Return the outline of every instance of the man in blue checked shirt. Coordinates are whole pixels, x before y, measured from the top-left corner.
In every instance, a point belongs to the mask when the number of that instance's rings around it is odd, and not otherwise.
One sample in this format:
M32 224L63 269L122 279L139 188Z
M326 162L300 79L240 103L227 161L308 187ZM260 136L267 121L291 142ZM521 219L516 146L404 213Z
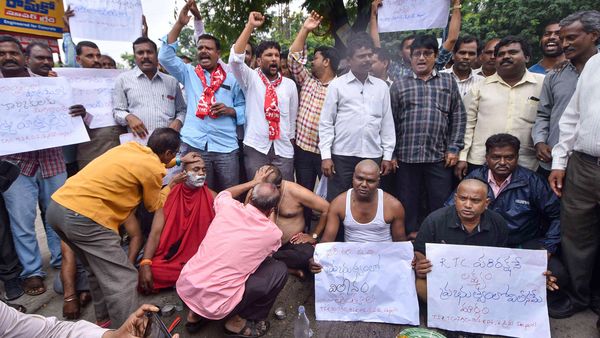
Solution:
M196 10L194 1L188 1L181 11L177 21L167 36L162 39L163 45L159 52L159 62L168 72L184 85L187 99L187 113L181 133L183 143L181 148L184 153L192 151L200 153L205 162L207 173L207 185L217 192L239 184L239 150L236 131L236 126L245 124L245 99L238 83L233 75L226 72L218 62L221 48L220 41L210 34L201 34L197 40L197 48L198 66L194 67L190 64L185 64L176 54L178 35L191 18L188 14L190 10Z

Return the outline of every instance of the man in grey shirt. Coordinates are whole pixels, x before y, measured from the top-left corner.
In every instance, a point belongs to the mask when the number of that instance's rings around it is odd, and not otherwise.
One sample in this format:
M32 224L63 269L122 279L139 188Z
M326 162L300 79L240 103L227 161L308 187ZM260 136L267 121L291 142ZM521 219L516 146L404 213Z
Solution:
M540 97L537 116L532 132L532 136L536 151L536 156L540 162L538 172L548 178L552 163L552 149L559 139L559 130L558 123L575 90L579 76L588 60L599 51L596 46L598 36L600 36L600 11L582 11L570 15L560 22L560 35L565 55L568 60L558 65L546 75Z
M150 134L152 129L169 127L179 131L183 125L187 107L177 80L173 77L158 71L157 45L148 38L141 37L132 43L136 66L133 70L121 74L117 77L113 97L113 115L117 123L128 127L128 130L143 139Z

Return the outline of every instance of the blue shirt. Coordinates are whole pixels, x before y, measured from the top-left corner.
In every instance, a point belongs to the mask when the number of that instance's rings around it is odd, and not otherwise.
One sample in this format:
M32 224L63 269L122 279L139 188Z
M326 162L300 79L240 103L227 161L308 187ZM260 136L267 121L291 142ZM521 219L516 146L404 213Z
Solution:
M211 152L228 153L238 149L238 142L236 130L236 125L245 125L245 99L241 89L233 74L227 72L227 77L215 94L216 101L234 109L236 113L236 117L225 116L214 119L208 116L203 119L196 117L197 106L204 89L200 79L195 71L195 67L189 64L185 64L176 54L178 41L168 45L166 36L162 38L163 44L159 51L158 57L161 65L184 86L187 104L187 114L181 132L182 141L194 148ZM205 79L210 86L210 73L204 69Z
M547 72L545 68L540 65L540 63L536 63L535 65L531 66L528 70L531 72L545 75Z

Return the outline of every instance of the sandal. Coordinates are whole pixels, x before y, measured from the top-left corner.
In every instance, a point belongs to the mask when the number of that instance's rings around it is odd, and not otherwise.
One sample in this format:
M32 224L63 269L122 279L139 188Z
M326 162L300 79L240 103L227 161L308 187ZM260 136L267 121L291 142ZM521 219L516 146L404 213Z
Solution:
M260 337L266 334L270 328L270 323L267 321L258 321L246 320L244 327L237 333L224 328L225 336L235 338L249 338ZM245 333L249 331L246 335Z
M80 316L80 301L78 296L76 295L72 295L64 298L63 309L63 318L71 320L78 319Z
M6 302L4 303L7 305L13 308L22 313L26 313L27 309L22 305L18 304L14 304Z
M46 288L44 285L42 277L38 276L32 276L34 277L29 277L24 279L23 282L23 287L24 291L27 295L34 296L40 295L46 292Z
M208 319L202 318L200 318L200 320L196 322L191 322L187 321L185 325L185 327L188 333L193 334L199 332L203 326L207 323L208 323Z

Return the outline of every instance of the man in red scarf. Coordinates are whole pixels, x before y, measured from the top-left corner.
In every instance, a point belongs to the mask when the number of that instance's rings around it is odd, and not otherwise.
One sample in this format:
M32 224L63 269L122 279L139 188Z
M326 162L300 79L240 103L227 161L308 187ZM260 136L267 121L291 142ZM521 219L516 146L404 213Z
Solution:
M247 176L251 177L261 167L265 165L273 165L279 168L285 180L294 181L293 172L293 159L294 155L293 140L295 138L296 118L298 107L298 95L296 85L291 79L283 77L280 72L281 63L280 54L281 49L279 43L272 41L262 41L257 48L256 55L259 68L252 69L244 63L245 57L245 48L254 29L261 26L264 22L264 16L257 12L251 12L247 23L231 50L229 60L231 71L237 80L245 95L246 101L246 120L244 142L244 159Z
M219 40L210 34L201 34L196 40L198 65L185 64L177 55L178 38L181 31L190 21L190 12L199 17L199 13L194 0L188 0L180 13L177 21L167 36L163 38L163 44L158 55L160 64L185 87L185 93L187 104L187 112L181 132L182 143L181 150L184 154L193 151L199 153L205 161L207 172L207 184L209 188L220 191L239 184L239 147L236 128L245 124L245 100L240 86L233 75L229 74L219 61L221 48Z
M161 289L173 287L185 263L194 255L205 236L209 226L215 215L213 207L213 200L216 193L208 188L204 183L206 179L206 166L204 160L188 164L183 168L187 174L186 181L175 186L169 194L163 208L156 211L152 225L151 231L144 249L144 255L139 268L139 290L144 293L156 292Z

